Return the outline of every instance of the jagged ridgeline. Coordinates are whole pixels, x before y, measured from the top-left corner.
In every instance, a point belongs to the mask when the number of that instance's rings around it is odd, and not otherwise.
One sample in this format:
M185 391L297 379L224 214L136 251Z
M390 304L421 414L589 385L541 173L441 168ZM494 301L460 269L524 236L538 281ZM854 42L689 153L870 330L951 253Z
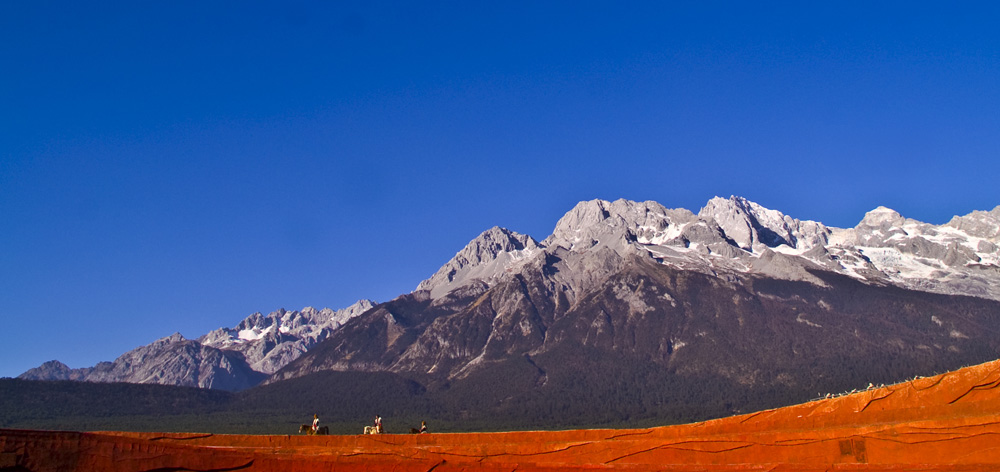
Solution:
M428 418L455 429L653 424L695 420L799 402L823 395L945 371L1000 358L1000 208L955 218L943 226L920 223L881 207L868 213L855 228L843 229L793 218L738 197L712 199L698 214L649 202L595 200L578 204L557 223L552 235L541 241L498 227L482 233L413 292L384 303L363 301L347 309L255 314L233 329L220 329L193 341L171 336L89 369L70 369L51 363L21 377L155 383L241 390L228 401L225 411L256 411L261 419L279 411L291 418L322 406L327 417L347 424L377 413L415 419Z

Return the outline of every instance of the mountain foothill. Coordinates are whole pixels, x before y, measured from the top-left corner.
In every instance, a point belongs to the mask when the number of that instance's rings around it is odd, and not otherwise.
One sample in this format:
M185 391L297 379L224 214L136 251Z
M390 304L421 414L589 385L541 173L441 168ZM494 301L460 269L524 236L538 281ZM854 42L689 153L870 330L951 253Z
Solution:
M540 241L497 226L483 232L413 291L381 304L366 299L339 310L309 308L252 315L233 328L221 328L193 340L175 334L93 367L73 370L55 360L0 383L6 398L0 425L50 425L56 419L36 413L61 400L63 416L83 418L109 389L149 388L106 416L149 411L148 404L176 406L157 410L159 414L211 418L218 430L262 430L322 410L335 431L354 432L352 425L376 413L416 422L427 417L446 430L552 428L667 424L694 421L792 404L815 398L955 369L1000 358L1000 208L957 216L944 225L923 224L882 206L867 213L855 228L837 228L793 218L740 197L715 198L697 213L649 202L592 200L579 203L558 221L552 234ZM169 425L176 428L213 428L197 421Z

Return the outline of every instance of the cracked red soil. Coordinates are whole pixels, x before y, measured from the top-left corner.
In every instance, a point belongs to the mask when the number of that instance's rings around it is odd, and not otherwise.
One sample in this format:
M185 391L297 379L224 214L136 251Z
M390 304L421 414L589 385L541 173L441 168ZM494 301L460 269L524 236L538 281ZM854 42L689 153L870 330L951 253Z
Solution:
M61 471L375 471L559 471L563 470L780 471L953 471L1000 470L1000 360L945 374L799 405L699 423L638 430L576 430L572 431L359 436L257 436L167 433L72 432L0 430L0 470Z

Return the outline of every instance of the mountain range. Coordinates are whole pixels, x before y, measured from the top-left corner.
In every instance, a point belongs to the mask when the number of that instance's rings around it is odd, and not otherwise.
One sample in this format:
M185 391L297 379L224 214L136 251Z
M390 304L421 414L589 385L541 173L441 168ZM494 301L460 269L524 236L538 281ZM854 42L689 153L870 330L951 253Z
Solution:
M49 361L20 375L21 380L74 380L96 382L120 382L170 385L228 390L242 390L258 384L267 377L308 350L346 322L374 306L371 300L361 300L350 306L340 310L305 308L300 311L277 310L266 315L255 313L243 320L235 328L218 328L194 340L185 339L179 332L125 353L112 362L102 362L93 367L73 369L58 361Z
M693 408L705 417L800 401L819 395L943 371L1000 358L1000 208L957 216L943 226L918 222L882 206L866 214L855 228L837 228L793 218L740 197L711 199L698 213L647 202L593 200L579 203L558 221L552 234L540 241L497 226L482 233L410 293L384 303L362 300L348 308L255 313L233 328L221 328L191 341L175 334L91 368L70 369L55 360L24 373L21 379L153 383L233 390L280 383L328 372L376 372L401 378L457 400L459 414L505 414L516 411L536 418L591 415L595 408L620 416L684 417Z

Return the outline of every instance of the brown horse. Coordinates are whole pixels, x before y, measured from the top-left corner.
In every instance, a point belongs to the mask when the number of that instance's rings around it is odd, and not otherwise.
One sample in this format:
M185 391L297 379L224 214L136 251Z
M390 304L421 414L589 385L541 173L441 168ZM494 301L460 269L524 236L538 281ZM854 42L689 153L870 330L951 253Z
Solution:
M329 435L329 426L320 426L317 431L313 432L311 425L307 424L300 425L299 433L305 433L311 435Z

